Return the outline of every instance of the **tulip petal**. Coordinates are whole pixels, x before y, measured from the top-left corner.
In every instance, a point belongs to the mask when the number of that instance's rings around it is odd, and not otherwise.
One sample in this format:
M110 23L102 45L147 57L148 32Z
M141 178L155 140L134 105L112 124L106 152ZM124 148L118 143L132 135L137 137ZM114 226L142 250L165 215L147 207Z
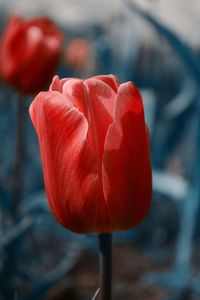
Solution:
M26 47L26 56L24 59L24 65L22 69L21 79L20 77L21 84L24 90L27 89L27 91L32 89L32 92L36 92L40 88L41 91L46 85L49 80L47 74L53 74L57 65L59 61L60 52L58 48L56 52L50 48L47 41L48 37L45 37L43 33L40 28L36 27L37 28L28 28L27 33L26 40L27 38ZM40 79L38 82L38 73L40 75ZM35 59L37 56L37 63L35 63ZM33 76L27 76L27 74L31 74ZM30 37L29 35L30 32Z
M3 75L6 80L9 78L13 78L16 76L17 70L22 64L24 59L24 52L26 48L25 37L26 34L24 26L22 26L22 21L20 17L14 16L10 21L7 26L3 35L2 42L1 40L0 63L0 68Z
M110 87L112 88L115 93L117 93L118 89L120 85L120 83L118 79L115 75L98 75L100 76L95 76L91 78L99 80L105 83Z
M148 210L151 196L151 171L148 144L148 137L144 120L144 114L141 96L135 86L130 82L121 85L118 91L115 110L114 121L109 127L105 141L105 150L103 158L103 184L104 196L110 212L112 226L113 230L124 230L132 227L142 220Z
M59 222L67 228L79 233L94 232L98 231L96 227L98 223L99 228L108 228L107 211L102 210L98 211L101 206L103 194L99 189L100 185L99 180L97 162L94 153L87 142L86 135L87 137L88 124L86 119L82 113L76 108L71 106L61 94L57 92L43 92L38 95L32 103L30 109L30 115L37 132L39 139L43 168L46 189L47 195L51 208ZM102 221L101 214L106 215Z
M99 158L99 161L101 161L103 150L104 152L104 143L107 130L109 126L113 121L113 116L116 99L116 95L112 89L106 84L102 81L93 78L89 78L83 83L85 91L85 107L87 108L87 112L85 115L88 121L89 125L88 139L93 147L94 150Z
M72 78L66 78L60 79L56 74L53 78L52 82L49 88L49 91L57 91L61 93L62 93L62 88L65 82L66 82Z
M83 84L83 80L74 78L72 79L70 79L63 84L62 89L62 93L68 101L72 101L71 102L74 106L78 108L78 110L84 114L85 116L87 113L87 111L85 105L85 97Z
M36 26L42 29L43 32L45 36L55 36L61 40L59 41L63 40L63 35L60 33L58 33L57 29L56 29L54 24L51 19L50 19L47 17L36 17L38 18L33 18L26 21L26 25L28 29L29 27L33 26Z

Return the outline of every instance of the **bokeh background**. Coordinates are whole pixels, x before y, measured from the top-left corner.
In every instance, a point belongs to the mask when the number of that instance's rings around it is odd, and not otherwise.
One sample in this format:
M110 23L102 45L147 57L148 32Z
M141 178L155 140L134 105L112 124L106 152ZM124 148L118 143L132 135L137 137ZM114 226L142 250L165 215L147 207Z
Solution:
M128 1L66 0L0 0L0 38L6 23L12 14L18 14L25 17L48 16L55 21L65 37L62 60L57 71L60 77L74 76L84 78L98 74L116 74L122 82L132 80L140 89L143 96L146 119L149 126L151 138L151 154L153 170L153 195L152 204L148 217L135 229L122 233L114 234L113 251L113 299L166 300L200 300L200 249L199 214L200 128L199 124L200 110L200 4L198 0L132 0ZM38 143L36 135L28 115L28 108L33 98L28 97L24 99L27 110L26 118L25 161L23 176L23 197L17 222L13 222L9 209L12 205L13 165L16 136L16 101L17 93L1 81L0 88L0 300L29 300L42 299L53 300L57 299L82 300L91 299L98 286L98 241L96 236L78 235L63 229L54 219L49 210L45 194Z

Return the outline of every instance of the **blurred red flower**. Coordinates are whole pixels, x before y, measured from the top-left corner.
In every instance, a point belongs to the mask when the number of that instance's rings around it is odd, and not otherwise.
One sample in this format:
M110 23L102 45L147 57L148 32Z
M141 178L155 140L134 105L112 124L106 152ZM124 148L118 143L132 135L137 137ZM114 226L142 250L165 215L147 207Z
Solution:
M17 16L13 16L7 26L3 34L0 47L0 74L3 80L21 92L27 94L36 93L45 88L45 87L53 77L61 56L61 50L63 39L63 35L51 20L45 17L41 17L25 20Z
M56 76L53 81L48 92L43 92L37 95L30 107L30 115L38 135L42 160L45 184L47 195L51 208L57 219L64 227L79 233L99 233L126 230L134 226L144 218L148 211L150 205L152 185L151 180L151 168L149 154L149 137L147 128L145 124L143 106L141 95L133 83L129 82L120 84L114 75L105 76L101 75L84 80L66 78L61 80Z
M73 40L72 40L67 47L65 53L65 62L72 70L76 69L81 70L85 67L89 59L89 57L91 50L91 46L88 40L81 38L77 38Z

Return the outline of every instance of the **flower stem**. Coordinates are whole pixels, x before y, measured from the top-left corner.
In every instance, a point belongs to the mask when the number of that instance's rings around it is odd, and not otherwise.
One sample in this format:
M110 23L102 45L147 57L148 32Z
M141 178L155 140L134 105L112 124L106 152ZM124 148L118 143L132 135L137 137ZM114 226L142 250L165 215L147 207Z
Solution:
M109 233L104 233L99 235L99 254L100 274L100 300L111 300L111 294L112 270L112 235Z
M11 207L13 217L15 219L18 213L18 209L21 201L22 196L23 174L23 170L25 151L25 105L23 97L20 95L18 95L17 100L16 124L16 144L14 161L13 176L13 181L12 200L13 198L12 205L12 209Z

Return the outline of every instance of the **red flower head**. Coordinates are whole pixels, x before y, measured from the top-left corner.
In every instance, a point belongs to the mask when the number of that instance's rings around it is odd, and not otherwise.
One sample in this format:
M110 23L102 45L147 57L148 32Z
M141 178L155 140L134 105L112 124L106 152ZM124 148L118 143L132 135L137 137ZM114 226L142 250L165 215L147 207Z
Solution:
M80 70L84 68L88 62L91 51L91 47L90 42L85 39L81 38L77 38L73 40L72 41L68 46L67 46L65 54L65 61L68 66L72 69L76 69Z
M47 195L51 208L57 219L64 227L79 233L100 233L123 230L133 227L143 219L148 211L150 203L152 186L151 181L151 168L149 154L149 138L147 128L145 124L143 107L141 95L133 83L129 82L122 84L112 75L107 76L97 76L84 80L67 78L61 80L56 76L53 81L48 92L43 92L36 96L30 107L30 115L38 135L39 140Z
M59 62L61 55L61 48L63 39L63 35L61 33L56 27L52 21L44 17L35 18L27 20L23 20L19 17L15 16L11 18L11 19L6 28L1 41L0 54L0 74L3 79L22 93L29 94L38 92L45 88L45 87L51 79Z

